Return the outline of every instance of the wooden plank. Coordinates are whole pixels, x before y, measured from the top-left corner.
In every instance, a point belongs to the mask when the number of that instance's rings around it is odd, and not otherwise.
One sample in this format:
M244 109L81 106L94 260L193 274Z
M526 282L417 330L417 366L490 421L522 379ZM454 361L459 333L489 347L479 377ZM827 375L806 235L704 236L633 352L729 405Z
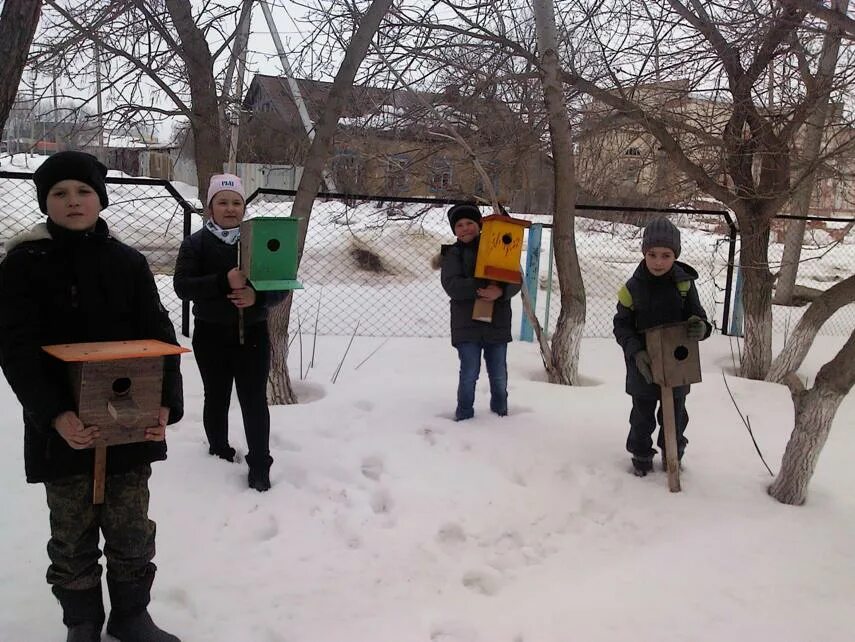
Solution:
M494 303L495 302L480 298L476 298L473 307L472 319L475 320L487 322L491 322L493 313Z
M127 341L116 341L50 345L41 347L46 352L63 361L70 362L90 362L125 359L158 357L179 354L190 351L189 349L155 340L131 340Z
M669 490L672 492L680 492L681 490L677 440L673 391L671 387L663 386L661 389L661 399L665 436L666 461Z
M105 492L106 464L106 456L107 446L97 446L95 449L93 490L93 504L103 504Z

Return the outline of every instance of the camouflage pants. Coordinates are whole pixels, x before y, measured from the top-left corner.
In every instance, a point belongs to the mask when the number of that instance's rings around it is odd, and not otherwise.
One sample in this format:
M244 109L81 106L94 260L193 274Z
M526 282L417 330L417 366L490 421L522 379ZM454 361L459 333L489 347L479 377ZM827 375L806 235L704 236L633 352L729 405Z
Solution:
M74 590L81 590L99 586L102 570L100 563L99 531L103 533L108 579L118 582L134 582L154 573L155 567L152 562L155 552L155 523L148 519L150 465L146 464L123 474L114 474L106 476L104 504L98 505L92 504L92 475L75 475L45 484L48 505L50 510L51 538L46 548L51 562L47 572L47 582L54 586Z

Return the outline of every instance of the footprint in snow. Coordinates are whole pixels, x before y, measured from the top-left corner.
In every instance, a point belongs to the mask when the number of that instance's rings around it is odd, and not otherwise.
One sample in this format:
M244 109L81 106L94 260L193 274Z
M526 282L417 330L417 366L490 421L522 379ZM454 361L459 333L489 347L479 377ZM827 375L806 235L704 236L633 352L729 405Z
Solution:
M378 455L372 455L364 458L361 465L361 469L362 475L371 480L378 481L384 472L384 467L383 458Z
M498 573L493 569L470 570L463 575L462 584L473 592L488 596L492 596L497 594L501 587L501 579Z

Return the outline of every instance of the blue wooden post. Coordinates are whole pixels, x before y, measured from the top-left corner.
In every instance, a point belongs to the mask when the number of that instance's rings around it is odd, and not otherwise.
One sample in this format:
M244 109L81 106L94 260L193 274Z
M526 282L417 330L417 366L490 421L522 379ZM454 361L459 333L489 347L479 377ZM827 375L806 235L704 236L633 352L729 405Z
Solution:
M542 228L542 224L532 224L529 229L527 247L525 270L525 283L529 293L531 301L532 309L536 311L536 302L538 286L540 253ZM520 339L524 341L533 341L533 329L526 314L522 314L521 328L520 333Z
M743 337L743 303L742 299L743 291L743 272L740 264L737 269L736 283L734 290L734 301L729 334L732 336Z

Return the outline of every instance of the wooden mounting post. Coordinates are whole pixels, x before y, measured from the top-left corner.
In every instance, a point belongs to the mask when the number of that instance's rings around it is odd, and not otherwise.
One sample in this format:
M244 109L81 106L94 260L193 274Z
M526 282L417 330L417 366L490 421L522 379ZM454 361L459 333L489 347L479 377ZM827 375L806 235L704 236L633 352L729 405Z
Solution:
M681 488L676 428L674 403L673 388L666 386L661 386L661 399L665 436L665 450L669 491L673 492L680 492Z
M104 504L106 468L107 445L99 445L95 447L94 464L93 502L93 504Z
M472 317L475 320L486 322L491 322L494 308L494 301L483 299L479 297L475 299Z

